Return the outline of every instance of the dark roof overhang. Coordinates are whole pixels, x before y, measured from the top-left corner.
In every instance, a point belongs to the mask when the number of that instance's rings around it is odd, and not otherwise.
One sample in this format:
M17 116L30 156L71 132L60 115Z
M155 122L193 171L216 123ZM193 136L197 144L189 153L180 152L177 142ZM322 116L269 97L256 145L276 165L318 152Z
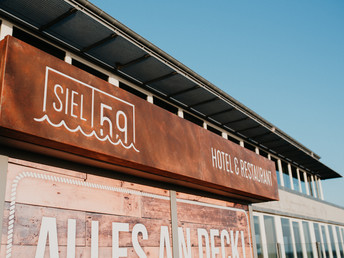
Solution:
M0 4L1 15L6 17L62 47L67 49L134 83L168 101L182 107L186 110L225 129L266 150L273 152L323 179L340 177L342 176L319 161L320 157L282 131L187 67L164 52L86 0L51 0L47 1L39 0L2 0Z

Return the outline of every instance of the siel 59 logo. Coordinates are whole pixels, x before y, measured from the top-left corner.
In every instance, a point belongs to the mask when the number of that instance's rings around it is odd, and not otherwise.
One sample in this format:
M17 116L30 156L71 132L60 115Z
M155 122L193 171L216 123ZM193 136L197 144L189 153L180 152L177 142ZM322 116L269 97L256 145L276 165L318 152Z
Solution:
M49 67L46 67L45 81L42 110L43 114L41 118L34 118L34 120L41 123L46 122L56 128L63 127L71 133L81 133L86 137L94 137L102 142L106 141L115 146L121 146L127 149L132 149L139 153L139 151L135 146L135 106L128 102L101 90L69 76Z

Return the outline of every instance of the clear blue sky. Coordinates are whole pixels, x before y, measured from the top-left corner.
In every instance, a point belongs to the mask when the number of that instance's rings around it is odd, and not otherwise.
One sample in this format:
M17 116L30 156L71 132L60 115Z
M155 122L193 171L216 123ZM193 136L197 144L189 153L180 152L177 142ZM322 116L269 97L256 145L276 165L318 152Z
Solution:
M344 176L344 1L294 0L282 1L251 0L183 1L179 0L167 1L138 0L128 1L92 0L93 3L118 20L229 94L322 157L320 161ZM323 184L325 200L344 206L344 179L326 180Z

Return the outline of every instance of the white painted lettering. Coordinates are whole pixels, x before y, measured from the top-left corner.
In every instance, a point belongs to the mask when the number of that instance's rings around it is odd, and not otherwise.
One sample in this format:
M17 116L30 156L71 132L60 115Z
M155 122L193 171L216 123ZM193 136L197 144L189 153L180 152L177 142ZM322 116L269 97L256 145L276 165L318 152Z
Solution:
M43 217L41 223L40 231L36 251L35 258L44 258L45 249L47 241L48 235L49 237L49 244L50 258L59 258L58 247L57 231L56 218L48 217Z
M238 176L239 175L239 171L240 173L238 164L239 163L238 159L236 157L234 158L235 172Z
M82 93L81 95L81 98L80 107L81 105L80 110L80 119L84 121L87 121L87 119L83 117L83 110L84 104L83 106L84 101L84 97Z
M202 238L206 239L205 240L206 258L210 258L210 253L209 238L207 230L202 228L198 228L197 230L198 236L199 255L199 258L203 258L203 243Z
M120 248L119 245L119 232L129 232L129 224L127 223L117 223L113 222L112 225L112 258L126 257L127 255L127 248Z
M74 219L68 219L68 225L67 242L67 258L75 258L75 254L76 238L76 220Z
M122 111L118 111L116 114L116 125L119 131L123 133L124 133L124 141L126 145L127 143L127 118L126 114ZM120 123L120 117L122 117L123 122L123 126L121 128Z
M57 107L56 102L53 102L53 107L57 112L61 112L63 108L63 105L61 100L57 92L57 89L61 89L60 90L63 95L63 89L61 85L57 84L54 87L54 92L57 99L59 103L59 107Z
M243 258L246 258L245 241L244 238L244 233L245 232L241 231L241 235L242 247Z
M239 258L238 245L238 243L239 231L236 231L235 241L234 238L233 230L230 231L231 240L232 254L232 258Z
M190 232L190 228L186 228L186 232L187 242L186 244L185 240L182 227L178 227L178 233L179 257L192 258L191 245ZM185 255L182 255L183 254Z
M104 109L106 109L112 111L112 107L109 106L102 103L100 103L101 110L100 113L100 125L104 126L104 122L107 122L109 127L109 133L112 138L113 135L113 129L112 122L109 118L104 115ZM103 137L103 129L101 129L100 133Z
M97 221L92 221L91 226L91 258L98 258L99 253L98 249L99 245L99 222Z
M142 224L137 224L133 227L132 234L132 240L133 246L135 251L139 257L140 258L147 258L147 256L144 252L138 241L138 234L141 233L142 233L142 239L147 240L148 238L148 233L146 227Z
M228 246L230 244L230 240L228 231L224 229L221 232L221 246L222 258L226 258L225 245L225 239L226 237L226 242ZM229 255L228 257L230 257Z
M78 117L74 114L73 110L74 112L74 106L78 106L78 105L74 100L74 96L79 94L77 93L79 92L77 92L73 90L72 89L71 98L71 116L76 118Z
M212 147L211 149L212 163L213 167L217 168L217 164L216 153L216 149L215 151Z
M167 258L172 258L172 252L171 248L169 235L168 228L167 226L161 226L160 237L160 243L159 254L159 258L164 258L164 255L165 247L166 245L166 250Z
M219 247L215 247L215 237L218 236L219 236L219 230L215 229L210 229L210 235L211 251L212 255L211 256L212 258L216 258L216 255L220 253Z

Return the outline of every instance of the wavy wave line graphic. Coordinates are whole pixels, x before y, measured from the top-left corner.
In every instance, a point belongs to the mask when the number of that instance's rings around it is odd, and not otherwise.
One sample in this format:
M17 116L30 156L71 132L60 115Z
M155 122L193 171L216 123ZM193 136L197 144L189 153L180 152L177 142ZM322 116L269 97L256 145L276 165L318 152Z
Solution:
M61 122L57 124L53 123L49 118L47 114L46 113L43 117L39 118L34 118L34 120L38 122L42 122L46 120L50 125L57 128L63 126L69 131L74 133L75 132L80 131L84 136L89 137L95 136L98 140L103 142L107 140L113 145L116 146L120 144L126 149L128 149L133 148L136 152L140 152L135 146L132 142L129 146L127 146L123 143L121 139L120 138L117 142L113 142L109 136L110 135L106 135L106 136L102 138L98 136L96 132L94 130L90 133L88 134L84 132L80 125L73 129L68 127L64 120L61 120Z

